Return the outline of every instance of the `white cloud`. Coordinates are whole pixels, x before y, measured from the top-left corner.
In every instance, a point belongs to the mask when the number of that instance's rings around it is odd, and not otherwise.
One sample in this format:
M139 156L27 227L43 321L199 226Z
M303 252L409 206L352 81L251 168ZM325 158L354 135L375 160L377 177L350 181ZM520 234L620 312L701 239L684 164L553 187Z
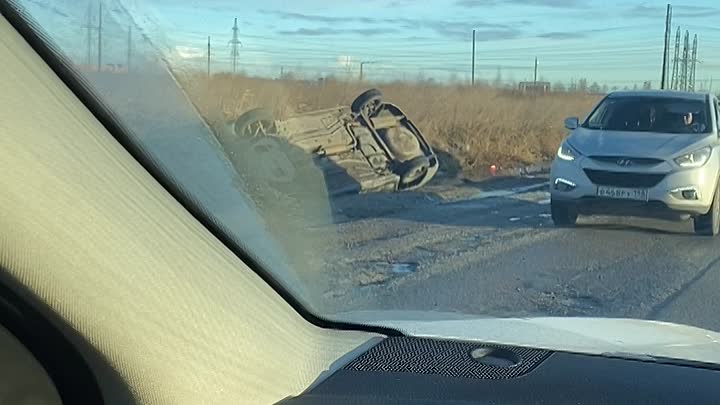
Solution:
M185 59L197 59L206 57L207 55L204 49L199 48L195 47L181 46L175 46L174 51L180 58Z

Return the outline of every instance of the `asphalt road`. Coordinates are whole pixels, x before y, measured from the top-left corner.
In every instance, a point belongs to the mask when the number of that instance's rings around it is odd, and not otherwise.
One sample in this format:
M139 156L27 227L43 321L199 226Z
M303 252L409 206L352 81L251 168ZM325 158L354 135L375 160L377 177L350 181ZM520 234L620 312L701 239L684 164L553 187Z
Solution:
M386 308L459 312L496 316L573 316L626 317L669 321L720 330L720 319L714 311L720 301L720 239L694 236L690 222L672 222L629 218L581 217L577 228L554 228L549 217L549 194L541 182L539 190L483 192L484 185L448 185L445 190L460 189L461 201L443 201L430 192L424 200L416 195L409 198L416 202L413 207L401 206L396 212L388 208L380 215L352 219L337 225L352 255L336 268L335 288L328 295L346 310ZM518 188L543 179L516 179Z
M167 91L174 84L160 72L140 77L100 75L91 80L111 102L111 107L120 113L146 147L194 197L214 213L220 222L259 256L274 259L268 266L282 269L274 253L278 244L291 260L297 274L277 273L287 284L304 287L325 310L394 309L450 311L492 316L574 316L627 317L671 321L720 331L720 319L715 312L720 295L715 291L720 282L720 240L692 235L691 224L632 219L582 218L577 229L555 229L549 217L549 197L542 178L519 178L473 184L438 178L421 192L355 195L331 199L328 221L292 228L281 201L273 212L265 211L257 218L249 214L257 208L235 178L235 174L179 91Z

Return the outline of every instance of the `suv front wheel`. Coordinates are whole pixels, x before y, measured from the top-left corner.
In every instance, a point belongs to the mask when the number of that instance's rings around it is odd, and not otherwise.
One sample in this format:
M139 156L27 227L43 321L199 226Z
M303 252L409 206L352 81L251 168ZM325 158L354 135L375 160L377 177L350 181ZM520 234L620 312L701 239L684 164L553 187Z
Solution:
M720 190L716 187L712 205L708 213L694 218L694 230L697 235L716 236L720 231Z
M565 227L569 226L573 226L576 224L578 217L577 209L571 204L551 200L551 216L553 221L556 226L561 226Z

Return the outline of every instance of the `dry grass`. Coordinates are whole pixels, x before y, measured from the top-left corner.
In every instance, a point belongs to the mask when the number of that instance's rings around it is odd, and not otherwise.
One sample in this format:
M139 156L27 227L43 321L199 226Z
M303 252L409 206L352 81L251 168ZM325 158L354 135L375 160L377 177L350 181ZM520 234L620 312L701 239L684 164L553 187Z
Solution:
M497 164L500 168L540 162L551 158L565 132L561 122L567 116L583 116L600 97L591 95L555 93L533 96L515 94L504 90L403 82L378 85L386 100L400 106L418 126L436 150L446 152L456 160L465 176L471 178L483 176L489 164ZM350 104L355 96L373 85L349 82L327 81L323 83L288 80L273 80L224 75L215 75L208 81L203 75L182 80L191 97L207 120L214 126L233 118L254 107L271 107L279 117L310 110Z

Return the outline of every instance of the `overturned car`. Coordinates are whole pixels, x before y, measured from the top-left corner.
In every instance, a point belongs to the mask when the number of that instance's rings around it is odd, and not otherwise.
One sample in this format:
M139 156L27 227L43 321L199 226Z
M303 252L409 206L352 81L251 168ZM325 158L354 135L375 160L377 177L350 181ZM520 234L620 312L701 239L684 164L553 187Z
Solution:
M257 109L246 112L235 120L228 123L221 141L231 160L241 174L254 173L270 185L277 184L301 184L305 182L303 176L310 175L308 165L320 170L327 195L387 191L413 190L423 186L432 179L439 169L438 158L430 145L416 126L396 105L385 102L379 89L371 89L358 96L349 107L343 106L310 112L283 119L276 119L268 109Z

